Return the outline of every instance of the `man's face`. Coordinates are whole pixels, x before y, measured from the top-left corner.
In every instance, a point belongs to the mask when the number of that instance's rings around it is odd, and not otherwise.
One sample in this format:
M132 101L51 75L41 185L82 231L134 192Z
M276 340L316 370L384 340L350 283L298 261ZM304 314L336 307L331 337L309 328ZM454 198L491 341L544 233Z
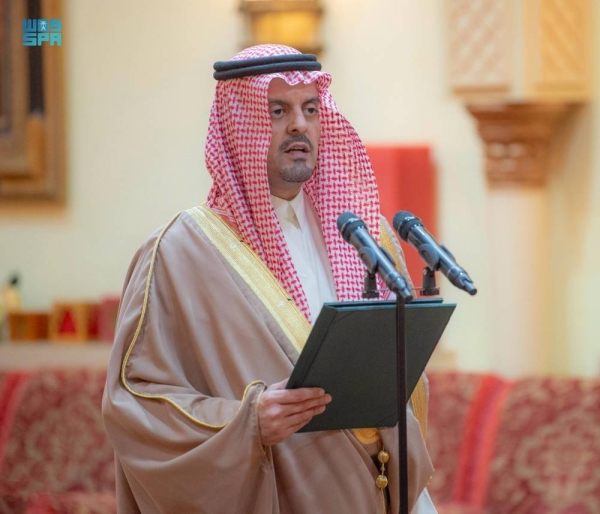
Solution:
M283 79L275 78L270 83L268 91L269 112L272 123L272 137L268 154L267 165L268 178L271 194L290 201L300 192L302 184L311 177L317 163L320 130L319 109L320 105L317 87L315 83L290 86Z

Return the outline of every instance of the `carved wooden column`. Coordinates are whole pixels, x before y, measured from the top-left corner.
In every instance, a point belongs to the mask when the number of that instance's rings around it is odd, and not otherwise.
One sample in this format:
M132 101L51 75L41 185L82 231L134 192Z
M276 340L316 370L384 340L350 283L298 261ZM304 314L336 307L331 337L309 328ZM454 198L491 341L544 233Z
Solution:
M494 368L505 375L514 376L549 371L548 328L549 282L553 276L547 260L549 220L545 183L553 137L572 105L586 101L590 96L590 34L591 0L447 0L449 82L453 94L462 100L476 122L484 147L487 192L489 256L491 279L488 297L491 304L490 345Z

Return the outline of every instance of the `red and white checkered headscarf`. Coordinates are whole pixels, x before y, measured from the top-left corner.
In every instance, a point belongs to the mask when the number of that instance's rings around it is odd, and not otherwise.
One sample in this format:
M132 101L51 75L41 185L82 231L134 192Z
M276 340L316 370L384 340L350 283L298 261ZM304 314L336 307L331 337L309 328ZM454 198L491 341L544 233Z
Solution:
M339 214L351 210L365 222L375 240L379 240L379 198L374 174L364 146L355 130L339 111L327 88L331 82L330 74L315 71L305 72L292 71L218 81L210 117L210 123L205 150L206 166L214 182L207 199L208 206L223 214L235 227L250 247L266 264L308 319L309 307L271 202L267 171L267 158L272 132L267 96L269 83L275 77L281 78L291 85L316 82L321 101L320 110L321 136L318 151L318 160L314 175L302 186L318 213L334 279L338 301L359 300L364 288L364 267L355 249L343 240L337 229L336 222ZM241 60L274 55L295 54L300 53L293 48L277 45L259 45L240 52L232 59Z

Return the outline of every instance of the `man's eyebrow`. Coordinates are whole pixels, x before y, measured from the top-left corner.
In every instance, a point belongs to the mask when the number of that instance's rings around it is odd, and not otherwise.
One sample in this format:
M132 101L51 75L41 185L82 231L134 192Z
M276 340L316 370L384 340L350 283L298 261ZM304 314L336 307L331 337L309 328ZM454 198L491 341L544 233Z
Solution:
M286 105L289 103L285 101L280 99L268 99L268 104L271 105L275 104ZM319 96L315 96L308 99L304 102L303 101L303 105L310 103L315 103L320 104L320 98Z

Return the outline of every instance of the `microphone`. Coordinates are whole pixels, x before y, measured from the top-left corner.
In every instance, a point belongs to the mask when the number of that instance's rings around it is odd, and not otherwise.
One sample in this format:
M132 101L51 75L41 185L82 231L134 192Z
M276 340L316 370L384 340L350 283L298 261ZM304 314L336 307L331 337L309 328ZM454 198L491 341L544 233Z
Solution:
M477 290L467 272L457 264L455 258L444 246L437 243L433 237L425 228L421 220L408 211L400 211L393 217L393 226L402 239L415 247L421 257L427 264L432 271L440 270L450 281L454 285L472 295L476 294Z
M355 247L367 269L372 274L377 273L388 287L392 291L403 298L405 302L410 302L413 298L412 294L405 280L395 267L393 261L382 248L380 248L370 234L364 222L354 214L350 212L344 212L337 218L337 227L345 241Z

